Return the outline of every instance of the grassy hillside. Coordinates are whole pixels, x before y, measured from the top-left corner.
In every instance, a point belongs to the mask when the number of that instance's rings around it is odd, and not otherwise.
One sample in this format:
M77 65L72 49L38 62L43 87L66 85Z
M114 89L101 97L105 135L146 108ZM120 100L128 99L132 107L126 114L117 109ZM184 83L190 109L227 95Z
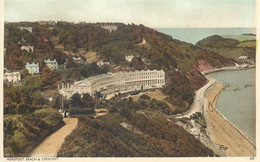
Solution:
M107 115L94 118L90 116L79 116L79 125L73 133L67 137L58 154L58 156L65 157L181 157L210 156L216 156L213 152L198 141L195 137L188 133L181 127L177 125L172 121L167 118L167 115L171 114L171 110L165 102L158 101L154 99L151 99L147 96L143 95L138 101L134 102L131 98L111 103L109 107L109 114Z
M89 117L83 116L79 117L79 125L73 133L66 138L66 140L58 154L58 156L65 157L179 157L212 156L216 156L213 152L200 143L197 139L188 133L181 127L171 122L155 117L140 113L132 113L130 118L127 119L116 113L94 119L90 119Z

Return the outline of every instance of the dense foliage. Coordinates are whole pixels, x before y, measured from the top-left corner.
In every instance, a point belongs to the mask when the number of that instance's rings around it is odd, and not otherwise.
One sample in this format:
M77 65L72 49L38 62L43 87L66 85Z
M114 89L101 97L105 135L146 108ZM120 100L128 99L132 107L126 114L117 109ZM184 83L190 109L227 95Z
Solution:
M40 61L40 70L46 70L41 60L45 58L55 58L59 64L65 63L66 69L62 69L58 73L47 75L42 79L42 86L48 88L60 79L63 81L72 81L79 80L94 75L106 73L110 70L105 66L99 68L95 62L88 64L79 64L74 62L71 55L66 55L64 51L83 57L77 50L82 49L87 52L92 51L96 52L100 60L108 61L114 66L121 65L121 67L127 66L131 68L139 70L146 69L164 69L167 75L167 86L164 92L170 96L168 101L176 106L177 112L181 112L188 109L193 99L193 92L202 86L206 83L206 78L202 76L196 70L200 64L201 59L207 63L210 68L232 65L232 61L226 59L220 56L216 53L210 52L193 45L173 39L169 36L142 25L114 23L108 25L117 25L117 30L110 32L100 26L109 24L102 23L88 24L76 24L64 22L57 22L54 26L42 25L35 23L23 23L25 24L13 23L7 24L5 28L5 32L7 51L5 55L5 62L7 67L13 69L22 69L26 61ZM23 44L30 44L35 46L35 52L22 51L18 48ZM31 33L25 30L21 30L17 28L18 25L33 26L33 32ZM126 63L124 55L134 55L139 57L134 57L130 63ZM228 45L233 45L235 41L231 40ZM184 89L180 92L180 87Z
M73 62L74 63L73 65L68 67L68 68L61 71L59 71L59 73L61 76L61 80L64 81L74 81L79 80L95 75L106 73L108 72L108 69L105 67L100 67L94 62L90 64L77 64Z
M76 115L86 115L93 114L95 113L94 108L96 107L96 103L97 103L95 98L91 96L87 93L85 93L81 96L80 94L76 93L72 95L70 99L70 108L71 106L69 113L71 116Z
M161 157L196 156L216 156L213 152L200 143L195 137L188 133L181 127L166 119L165 115L171 115L171 110L167 104L153 99L146 95L142 95L136 103L130 98L112 102L108 105L110 114L96 118L89 116L79 116L79 125L73 133L67 137L58 154L58 156L67 157ZM197 114L194 118L201 124L205 124L201 114Z
M38 110L33 113L29 113L24 115L5 115L4 118L4 156L28 156L28 154L32 149L35 146L43 139L47 136L52 133L59 128L64 124L63 117L59 114L57 110L49 108L45 109Z
M49 105L49 101L45 99L44 95L41 91L41 78L38 76L27 76L24 81L24 85L22 86L16 86L9 84L10 85L5 85L4 90L4 113L7 114L22 114L31 113L35 111L36 110L40 109L45 106L45 107Z
M173 123L157 117L153 117L142 113L134 113L126 119L117 113L113 113L103 117L95 119L84 116L79 117L79 125L73 133L67 137L65 142L59 152L57 156L68 157L170 157L193 156L214 156L214 153L203 145L196 139L182 128Z

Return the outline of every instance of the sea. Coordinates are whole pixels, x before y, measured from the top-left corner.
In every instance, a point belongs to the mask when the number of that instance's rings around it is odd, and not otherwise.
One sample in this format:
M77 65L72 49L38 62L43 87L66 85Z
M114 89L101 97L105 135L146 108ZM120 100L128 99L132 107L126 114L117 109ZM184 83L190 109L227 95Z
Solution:
M162 33L170 35L173 39L177 39L183 41L194 44L194 45L199 41L209 36L216 35L224 36L225 35L238 35L247 34L252 33L250 34L255 34L256 32L255 28L154 28L157 30Z
M217 101L216 107L222 115L223 115L234 125L255 143L255 135L256 117L255 113L256 109L255 86L255 69L247 69L249 70L233 71L223 71L209 74L214 78L224 83L225 85L225 89L220 95ZM156 30L169 35L174 39L176 39L190 43L195 44L199 41L209 36L216 35L224 36L227 35L237 35L248 34L250 33L255 34L256 32L255 28L156 28Z
M228 71L223 71L210 74L210 76L225 84L224 91L220 93L217 101L216 108L223 115L233 124L255 143L256 123L256 115L255 110L256 112L255 81L255 69L246 69L248 70Z

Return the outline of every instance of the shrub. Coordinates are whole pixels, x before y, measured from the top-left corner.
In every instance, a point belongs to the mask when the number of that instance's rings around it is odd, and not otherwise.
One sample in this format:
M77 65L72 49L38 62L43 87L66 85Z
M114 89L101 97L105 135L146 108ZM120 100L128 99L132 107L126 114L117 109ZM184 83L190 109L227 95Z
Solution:
M46 109L38 110L33 113L24 115L25 114L17 115L5 115L4 126L4 151L5 149L4 156L15 156L18 154L25 153L25 154L30 152L34 146L36 146L43 139L51 133L58 129L64 124L62 115L59 114L57 110L49 108L51 109Z
M95 114L95 112L93 108L71 108L69 112L70 115L86 115Z
M150 100L150 97L148 95L144 94L143 93L140 97L140 99L146 100Z

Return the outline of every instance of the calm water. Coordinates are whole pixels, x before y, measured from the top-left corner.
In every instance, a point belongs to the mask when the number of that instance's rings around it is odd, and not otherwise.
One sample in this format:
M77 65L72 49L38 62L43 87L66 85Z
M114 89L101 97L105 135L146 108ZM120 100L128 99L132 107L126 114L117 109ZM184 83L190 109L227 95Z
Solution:
M220 95L217 101L216 107L229 121L235 125L251 139L255 142L255 123L256 119L255 110L255 69L247 69L249 70L233 71L227 71L210 74L212 77L224 83L225 85L225 89Z
M183 41L194 44L196 44L196 42L202 39L212 35L238 35L252 33L256 33L254 28L156 28L156 30L169 35L172 36L173 39L177 39Z

